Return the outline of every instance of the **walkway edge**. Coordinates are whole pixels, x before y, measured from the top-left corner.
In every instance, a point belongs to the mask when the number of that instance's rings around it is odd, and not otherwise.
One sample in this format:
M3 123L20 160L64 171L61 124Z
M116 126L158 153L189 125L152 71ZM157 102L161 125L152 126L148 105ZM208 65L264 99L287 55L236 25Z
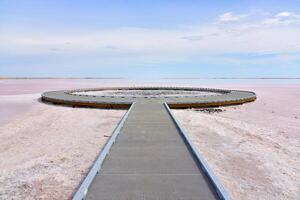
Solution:
M76 192L73 197L73 200L81 200L85 199L88 189L94 178L101 169L103 163L110 150L121 130L129 114L135 103L133 103L130 107L129 109L122 118L113 132L112 135L106 144L101 152L87 175Z
M189 146L191 148L192 152L197 160L199 162L200 166L209 179L213 185L219 198L223 200L231 200L231 196L219 180L214 174L212 170L209 166L207 162L204 158L200 152L200 151L194 144L188 135L186 131L180 124L178 120L177 120L172 112L169 107L167 103L164 103L164 105L166 109L170 115L177 128L184 138L184 139Z

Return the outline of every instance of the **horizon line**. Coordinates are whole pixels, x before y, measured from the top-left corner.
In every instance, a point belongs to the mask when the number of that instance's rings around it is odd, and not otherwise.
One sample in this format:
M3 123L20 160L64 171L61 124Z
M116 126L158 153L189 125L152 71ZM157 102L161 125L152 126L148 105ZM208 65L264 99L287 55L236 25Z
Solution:
M258 79L300 79L300 77L165 77L161 78L151 78L154 79L255 79L253 80ZM0 80L9 79L135 79L137 78L121 77L42 77L1 77L0 75ZM145 78L148 79L150 78Z

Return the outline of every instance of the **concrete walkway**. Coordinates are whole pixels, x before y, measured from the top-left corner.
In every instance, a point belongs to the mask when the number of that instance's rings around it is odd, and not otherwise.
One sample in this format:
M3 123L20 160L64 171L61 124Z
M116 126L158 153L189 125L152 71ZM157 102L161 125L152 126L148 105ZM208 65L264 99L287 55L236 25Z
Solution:
M96 88L88 89L46 92L42 94L42 100L51 103L82 107L111 108L127 108L131 107L119 124L110 139L73 197L74 200L89 199L112 200L193 200L220 199L231 200L230 196L209 167L205 160L180 126L176 120L163 104L172 108L184 108L235 105L253 101L257 98L254 92L246 91L200 88L176 87L136 87L130 88L124 87L122 88ZM75 94L79 92L106 90L171 90L198 91L218 93L218 95L204 95L187 96L179 95L170 97L164 96L96 96Z
M118 137L109 154L103 164L101 172L97 174L88 191L86 199L117 200L132 200L136 199L155 200L196 200L218 199L206 178L202 174L189 149L162 103L155 101L143 101L135 104L130 113Z

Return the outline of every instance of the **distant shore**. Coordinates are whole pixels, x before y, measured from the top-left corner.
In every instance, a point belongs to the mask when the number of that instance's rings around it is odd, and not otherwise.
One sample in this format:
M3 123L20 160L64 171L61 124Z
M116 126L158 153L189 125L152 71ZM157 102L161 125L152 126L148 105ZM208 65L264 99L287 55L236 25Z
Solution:
M269 80L276 79L281 79L283 80L288 79L286 80L293 79L300 79L300 77L179 77L181 78L173 77L166 77L164 78L153 78L156 79L239 79L244 80L242 79L256 80L260 80L260 79L264 80L267 79L265 80L271 79ZM0 77L0 81L2 79L130 79L132 78L122 77Z
M0 81L2 79L125 79L127 78L119 77L0 77Z

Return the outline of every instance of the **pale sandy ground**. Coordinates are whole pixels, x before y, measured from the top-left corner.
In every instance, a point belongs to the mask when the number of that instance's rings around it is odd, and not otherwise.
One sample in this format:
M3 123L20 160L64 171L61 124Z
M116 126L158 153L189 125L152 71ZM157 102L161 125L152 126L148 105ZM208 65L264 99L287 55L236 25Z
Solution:
M272 199L292 199L296 200L300 199L300 92L300 85L285 85L281 86L267 85L259 86L229 86L225 88L244 89L251 90L257 92L258 98L255 102L238 106L226 107L224 112L220 113L208 114L193 110L174 110L176 115L189 134L196 145L204 155L212 169L232 195L233 199L263 199L267 200Z
M39 94L46 90L93 87L122 86L135 85L135 83L125 80L4 80L0 80L0 199L65 199L70 197L84 176L105 142L115 126L123 115L125 111L85 109L46 105L38 102ZM254 90L259 95L256 102L244 105L225 108L225 112L214 114L204 114L199 112L177 110L176 114L187 128L194 141L203 153L211 166L235 199L300 199L300 166L299 159L300 109L300 85L295 85L278 86L274 85L243 86L233 85L226 88ZM197 86L210 87L226 87L223 85L203 85ZM177 85L173 83L155 83L161 85ZM147 83L140 83L136 85L156 85ZM191 85L188 81L185 85Z
M48 84L43 82L35 86L36 81L27 81L23 84L15 83L10 81L0 85L0 199L66 199L70 198L76 188L87 173L89 168L111 134L116 125L126 111L124 110L107 110L76 108L57 106L44 104L39 102L40 93L35 93L50 89L59 89L73 87L81 87L82 84L68 82L60 86L61 82ZM83 88L94 84L83 84ZM23 91L24 84L27 86Z

